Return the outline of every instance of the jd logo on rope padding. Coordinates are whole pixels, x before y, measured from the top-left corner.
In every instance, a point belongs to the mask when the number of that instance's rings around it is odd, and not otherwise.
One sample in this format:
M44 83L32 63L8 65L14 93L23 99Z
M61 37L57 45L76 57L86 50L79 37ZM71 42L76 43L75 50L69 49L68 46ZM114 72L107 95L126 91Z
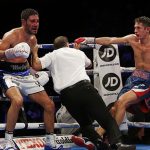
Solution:
M110 73L106 74L103 78L102 81L104 88L108 90L109 91L115 91L118 87L119 89L120 83L120 78L114 73Z
M114 46L112 45L107 45L109 46L103 45L99 48L99 57L104 61L109 62L115 59L116 55L116 50Z

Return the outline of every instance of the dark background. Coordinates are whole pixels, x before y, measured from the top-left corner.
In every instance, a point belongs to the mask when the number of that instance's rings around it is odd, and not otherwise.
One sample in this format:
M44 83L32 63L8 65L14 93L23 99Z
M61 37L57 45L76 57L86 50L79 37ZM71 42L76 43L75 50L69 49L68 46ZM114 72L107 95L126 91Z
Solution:
M119 2L108 0L100 1L102 0L1 0L0 9L0 38L2 38L2 35L7 31L15 27L20 27L20 14L22 9L31 7L39 11L40 17L40 26L39 31L37 36L40 43L52 43L54 38L60 35L64 35L68 36L71 42L76 38L82 36L122 36L133 32L134 18L143 15L149 16L150 13L149 2L148 0L139 1L131 0L122 0Z
M123 0L118 2L109 0L102 1L98 0L1 0L0 9L0 38L2 38L3 34L13 28L19 27L21 25L20 16L22 10L26 8L32 8L36 9L39 13L40 17L40 27L37 36L39 44L52 43L55 37L60 35L64 35L68 37L71 43L75 38L83 36L93 36L97 37L102 36L123 36L134 32L134 18L144 15L150 17L150 6L148 0L139 1L141 0ZM41 107L31 107L36 105L26 103L25 106L29 106L25 109L27 117L29 122L36 121L43 121L41 113ZM120 65L125 67L134 66L133 54L131 48L122 48L125 53L119 52L122 60ZM3 100L1 103L1 111L3 111L0 116L0 122L5 122L5 116L2 114L6 113L9 103L8 101L8 105L3 105ZM45 86L48 94L51 95L55 95L55 93L52 86L52 82L50 82ZM123 77L125 80L128 75L124 75ZM39 109L32 110L34 108L38 108ZM57 106L61 105L59 102ZM36 112L35 116L33 114ZM5 133L3 132L1 136ZM39 112L35 111L39 110Z

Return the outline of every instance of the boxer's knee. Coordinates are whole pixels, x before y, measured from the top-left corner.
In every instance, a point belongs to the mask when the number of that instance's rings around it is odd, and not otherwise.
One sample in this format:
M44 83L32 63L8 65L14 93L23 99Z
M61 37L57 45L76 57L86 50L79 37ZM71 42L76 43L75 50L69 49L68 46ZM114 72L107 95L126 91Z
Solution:
M18 96L19 97L11 99L11 103L12 107L17 108L15 109L20 109L23 105L23 98Z
M115 112L116 111L120 109L126 108L126 103L122 100L124 99L120 99L116 101L113 108Z

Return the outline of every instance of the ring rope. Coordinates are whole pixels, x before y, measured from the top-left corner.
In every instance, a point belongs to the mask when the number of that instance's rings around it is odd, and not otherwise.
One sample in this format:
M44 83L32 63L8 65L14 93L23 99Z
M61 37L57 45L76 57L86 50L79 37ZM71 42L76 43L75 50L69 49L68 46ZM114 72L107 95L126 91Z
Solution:
M120 67L120 70L123 74L123 72L130 73L134 71L135 69L135 67ZM85 71L88 73L86 74L90 75L95 74L99 74L99 72L92 69L89 69Z
M54 45L52 44L40 44L37 46L41 49L54 49ZM98 44L81 44L81 48L80 46L81 49L90 48L96 48L94 47ZM129 46L131 45L125 44L116 44L120 47L125 46ZM72 47L74 46L74 43L70 43L69 46Z
M150 123L148 122L135 122L127 121L127 125L130 127L134 127L143 128L150 128Z
M40 123L28 123L26 126L26 123L16 123L15 129L44 129L45 127L44 123L42 122ZM78 128L80 127L78 123L54 123L54 127L55 129L68 128ZM146 122L132 122L128 120L127 121L127 125L130 127L134 127L143 128L141 127L146 128L150 128L150 123ZM0 130L4 130L6 125L5 123L1 123L0 126ZM97 127L100 125L97 123L93 123L94 128L95 127Z
M122 73L127 72L125 73L130 73L134 71L135 69L135 67L120 67L120 70ZM90 75L97 74L98 76L99 72L98 71L91 69L89 69L85 71L88 73L86 74ZM48 76L52 76L49 74L49 71L45 71L50 75Z

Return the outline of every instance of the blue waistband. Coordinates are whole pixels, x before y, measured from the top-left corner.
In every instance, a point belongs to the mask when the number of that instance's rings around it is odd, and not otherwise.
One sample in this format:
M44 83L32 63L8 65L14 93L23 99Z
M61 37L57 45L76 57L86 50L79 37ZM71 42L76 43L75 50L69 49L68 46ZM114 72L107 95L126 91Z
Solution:
M30 73L30 69L28 69L28 70L20 72L14 72L14 73L2 70L0 70L0 74L8 74L16 76L28 76Z

